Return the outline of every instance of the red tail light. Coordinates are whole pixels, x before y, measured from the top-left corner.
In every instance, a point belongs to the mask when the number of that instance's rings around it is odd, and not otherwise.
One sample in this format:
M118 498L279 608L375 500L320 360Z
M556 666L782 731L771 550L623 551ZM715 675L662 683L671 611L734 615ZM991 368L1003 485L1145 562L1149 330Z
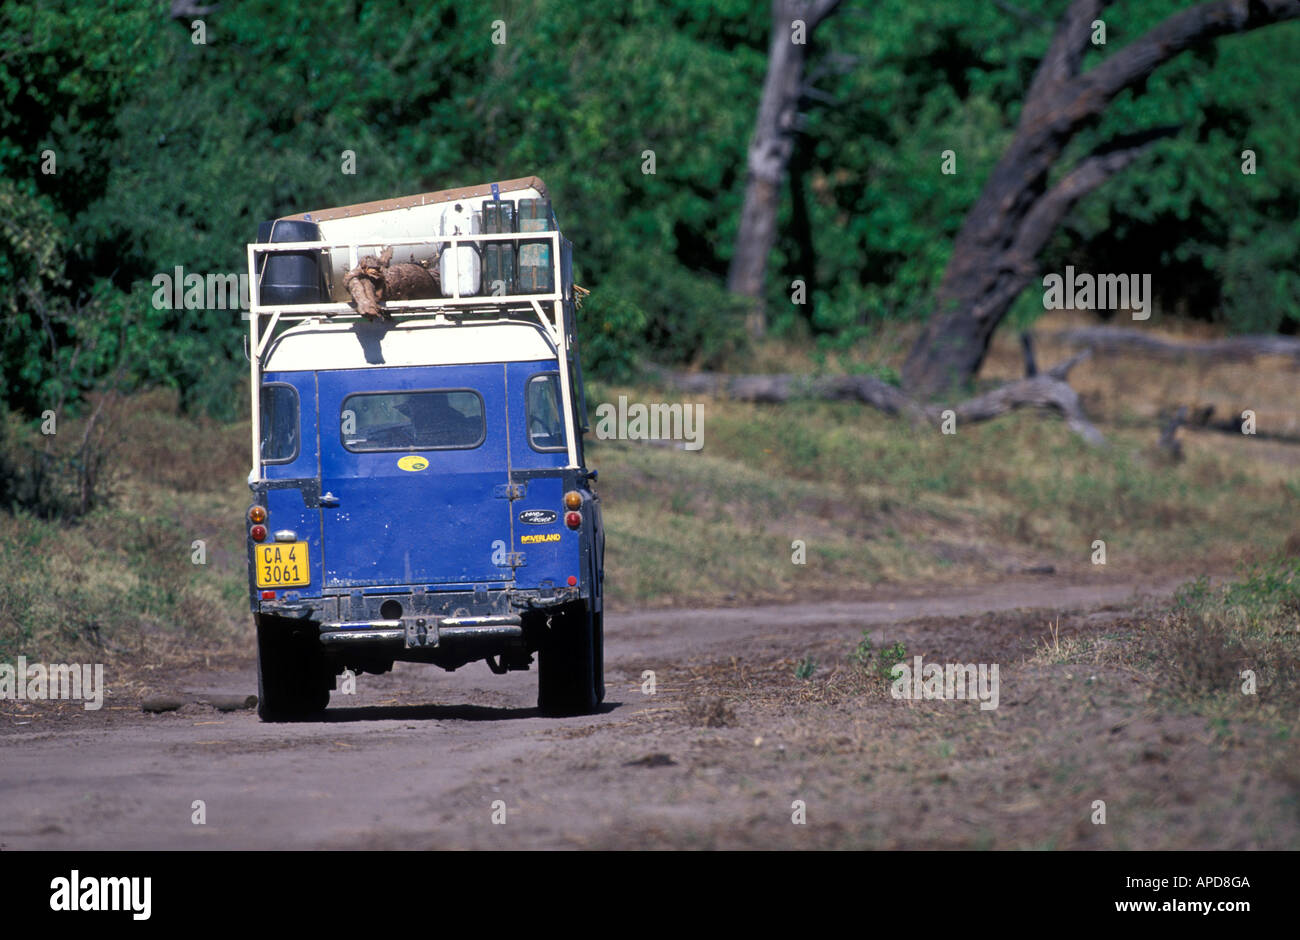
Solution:
M261 525L253 525L250 530L250 537L256 542L263 542L267 536L267 530L265 526Z
M565 524L572 529L576 529L580 527L582 523L582 517L581 513L572 511L565 514Z

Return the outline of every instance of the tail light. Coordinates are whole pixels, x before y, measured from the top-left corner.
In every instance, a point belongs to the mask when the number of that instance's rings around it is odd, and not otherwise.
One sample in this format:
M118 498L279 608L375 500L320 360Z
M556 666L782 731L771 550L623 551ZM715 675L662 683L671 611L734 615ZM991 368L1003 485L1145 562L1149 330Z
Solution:
M267 530L265 526L261 525L253 525L250 530L250 537L256 542L261 542L265 540L267 536Z
M259 505L255 505L248 510L248 518L251 523L259 524L265 522L267 518L267 512L265 508Z
M582 502L582 494L577 491L568 491L564 497L564 505L569 510L577 510L581 508Z
M572 529L576 529L580 527L582 523L582 517L581 513L574 511L566 512L565 519L565 524Z

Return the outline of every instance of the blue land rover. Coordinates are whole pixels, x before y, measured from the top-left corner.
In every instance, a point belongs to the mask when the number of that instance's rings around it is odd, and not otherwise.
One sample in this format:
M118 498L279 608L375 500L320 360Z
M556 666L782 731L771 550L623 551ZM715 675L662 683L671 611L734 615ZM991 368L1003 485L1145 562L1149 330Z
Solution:
M599 500L582 454L585 408L576 339L569 245L553 223L526 231L438 233L439 211L470 218L488 202L546 199L540 179L528 179L301 215L266 226L248 253L253 280L249 348L253 389L253 499L247 513L249 588L257 635L260 716L265 720L301 719L325 709L341 672L381 673L398 661L431 663L449 670L483 659L496 674L538 666L538 706L545 714L589 714L604 699L602 597L604 540ZM493 282L455 270L438 296L385 302L382 319L365 320L340 292L338 275L367 250L382 246L420 263L453 250L462 258L511 253L511 268ZM526 281L516 275L521 260L549 270ZM494 204L485 214L510 216Z

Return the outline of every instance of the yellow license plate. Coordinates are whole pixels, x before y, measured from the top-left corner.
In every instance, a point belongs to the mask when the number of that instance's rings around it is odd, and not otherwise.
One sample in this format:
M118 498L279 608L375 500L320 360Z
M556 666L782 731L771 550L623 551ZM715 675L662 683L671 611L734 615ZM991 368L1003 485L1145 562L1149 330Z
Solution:
M308 545L304 543L276 543L256 546L256 582L258 587L267 588L305 586L310 583Z

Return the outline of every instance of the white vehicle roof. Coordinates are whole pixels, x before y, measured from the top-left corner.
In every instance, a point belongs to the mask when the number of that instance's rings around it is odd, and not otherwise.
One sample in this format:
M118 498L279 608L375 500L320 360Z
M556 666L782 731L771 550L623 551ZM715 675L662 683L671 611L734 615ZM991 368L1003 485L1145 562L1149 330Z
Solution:
M555 348L539 326L521 321L455 322L403 318L395 323L351 320L335 321L308 319L288 330L273 340L263 367L264 372L299 371L554 360L558 357Z

